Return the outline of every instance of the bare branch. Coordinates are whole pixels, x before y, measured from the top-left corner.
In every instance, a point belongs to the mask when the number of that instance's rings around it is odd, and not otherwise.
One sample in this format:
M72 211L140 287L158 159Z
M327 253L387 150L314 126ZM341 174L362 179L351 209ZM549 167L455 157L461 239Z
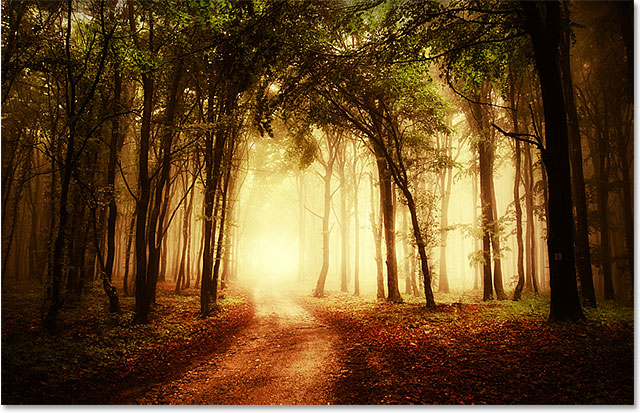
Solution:
M542 152L546 150L543 145L542 145L538 136L529 134L523 134L519 133L507 132L502 129L494 123L492 121L491 125L504 135L512 138L516 140L534 145ZM536 140L534 141L523 137L532 137Z
M315 216L321 219L322 219L324 218L310 209L305 205L304 204L304 208L309 212Z
M470 98L464 95L455 88L448 77L446 79L447 83L453 92L465 100L471 103L479 105L486 106L514 111L516 109L506 106L497 105L492 103L477 101Z

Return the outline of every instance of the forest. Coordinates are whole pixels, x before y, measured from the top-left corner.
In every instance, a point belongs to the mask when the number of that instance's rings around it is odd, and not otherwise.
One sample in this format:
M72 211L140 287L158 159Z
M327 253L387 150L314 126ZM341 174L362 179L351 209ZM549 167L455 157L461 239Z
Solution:
M634 404L634 56L633 1L377 0L7 0L2 2L1 92L2 206L2 404L348 404Z

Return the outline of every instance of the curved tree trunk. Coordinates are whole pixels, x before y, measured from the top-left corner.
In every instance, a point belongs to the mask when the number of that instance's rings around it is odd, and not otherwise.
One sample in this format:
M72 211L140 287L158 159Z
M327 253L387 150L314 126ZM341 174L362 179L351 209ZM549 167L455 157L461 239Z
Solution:
M324 296L324 290L329 264L329 243L330 239L329 224L331 201L331 180L334 157L330 156L323 179L324 183L324 206L322 220L322 250L323 256L321 269L319 274L314 292L314 297L320 297Z
M520 194L519 189L520 183L521 163L520 142L516 140L515 143L515 154L514 152L515 164L514 197L514 202L516 218L516 229L517 251L517 267L518 279L513 296L513 300L517 301L521 298L521 294L524 286L524 250L522 224L522 209L520 201ZM514 114L514 131L518 134L517 122Z

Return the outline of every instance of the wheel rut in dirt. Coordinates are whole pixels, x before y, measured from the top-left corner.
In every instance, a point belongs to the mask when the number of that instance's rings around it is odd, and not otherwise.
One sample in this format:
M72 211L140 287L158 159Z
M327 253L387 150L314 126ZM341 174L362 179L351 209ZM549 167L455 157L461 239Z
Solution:
M339 340L335 332L318 321L295 302L292 296L278 292L277 286L263 285L254 288L256 314L254 322L234 339L233 343L225 353L216 355L193 368L176 380L156 386L135 401L141 404L301 404L325 404L331 401L331 391L339 365L337 344Z

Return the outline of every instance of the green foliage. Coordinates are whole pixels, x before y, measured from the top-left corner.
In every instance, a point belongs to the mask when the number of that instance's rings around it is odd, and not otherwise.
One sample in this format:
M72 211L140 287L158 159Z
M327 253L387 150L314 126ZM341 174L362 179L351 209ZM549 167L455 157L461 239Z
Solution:
M506 90L506 74L514 71L519 72L532 63L531 52L523 30L516 2L494 1L475 2L463 0L451 2L442 7L442 13L431 20L425 35L427 40L429 55L441 56L442 65L447 78L454 82L459 80L463 82L463 92L472 92L478 89L483 82L488 82L499 86L501 90Z

